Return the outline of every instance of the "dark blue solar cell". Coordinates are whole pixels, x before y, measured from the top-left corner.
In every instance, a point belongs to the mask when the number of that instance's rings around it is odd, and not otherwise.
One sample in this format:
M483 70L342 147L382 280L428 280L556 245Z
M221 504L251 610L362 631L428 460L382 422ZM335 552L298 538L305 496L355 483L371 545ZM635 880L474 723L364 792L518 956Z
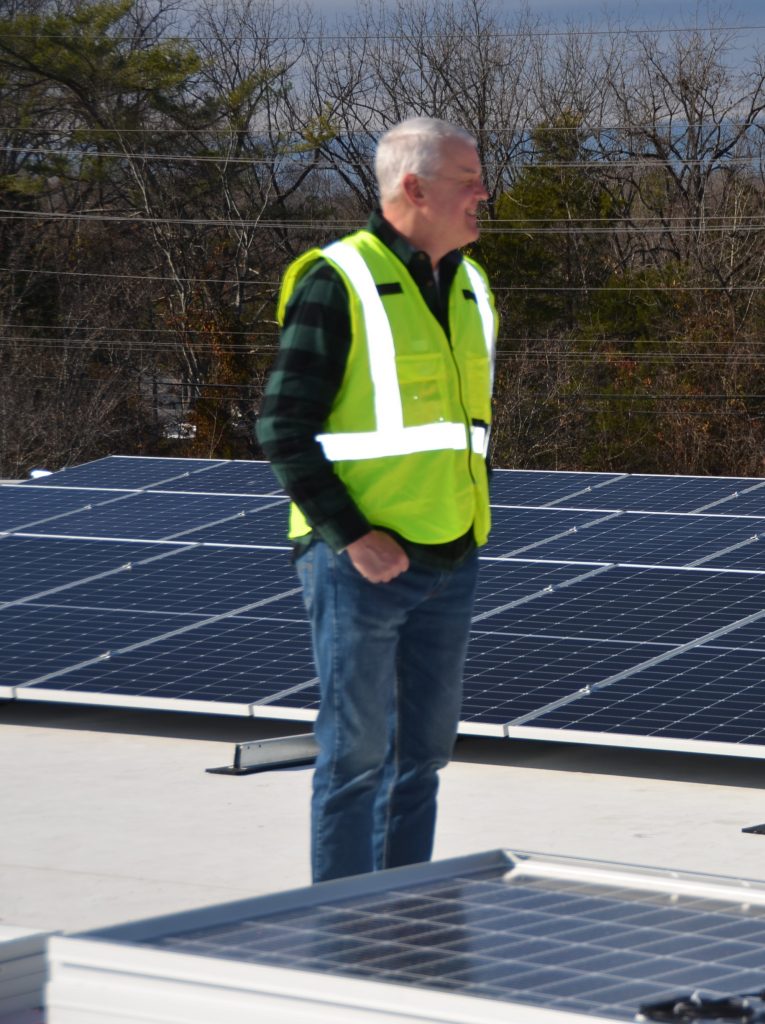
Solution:
M95 507L87 512L79 512L46 526L45 532L54 535L84 536L102 538L149 540L181 538L198 541L215 539L216 523L243 518L249 514L255 519L255 512L277 501L283 503L286 518L286 503L281 499L250 497L232 497L213 495L174 494L151 492L136 492L122 500Z
M535 719L529 725L535 727L683 740L762 745L765 741L765 651L749 651L745 645L733 650L714 648L710 645L692 649L605 687Z
M0 530L36 529L40 532L45 532L45 528L49 522L61 516L84 508L95 501L99 502L104 500L103 492L83 491L65 491L38 488L31 490L25 487L13 485L0 485Z
M273 699L279 693L312 682L314 671L307 625L289 620L258 621L229 617L181 634L159 639L137 649L62 675L35 688L38 694L76 693L84 699L94 694L118 704L121 698L133 699L202 702L215 712L214 704L243 706ZM302 706L296 693L289 707Z
M755 481L738 478L689 477L635 474L614 481L606 486L557 504L574 507L660 512L698 512L711 503L715 503L723 498L732 496L739 488L751 486ZM723 504L718 511L724 512L726 508Z
M221 464L221 460L214 460L186 458L149 458L125 456L109 456L100 460L60 470L50 475L33 480L25 481L24 487L74 487L132 489L153 486L188 476L192 478L204 471Z
M711 514L765 516L765 480L750 478L728 478L734 486L734 492L724 499L709 502L703 510Z
M756 525L755 530L746 538L744 543L731 545L719 555L712 559L707 563L710 567L730 569L753 570L765 572L765 520L755 520Z
M741 519L734 517L622 513L606 521L590 526L551 542L537 546L532 557L572 560L583 560L651 565L693 565L701 559L708 559L732 545L746 540L765 528L765 520Z
M95 607L169 613L173 615L209 616L231 611L253 603L260 603L262 614L266 613L271 602L278 601L280 613L304 619L303 605L298 593L299 583L286 551L259 551L256 557L251 550L203 546L145 545L140 551L130 570L77 586L56 595L55 602L62 606ZM84 543L71 541L70 545Z
M591 570L587 567L516 561L493 561L488 559L481 562L474 611L474 620L485 617L494 618L498 610L508 604L523 600L538 594L542 594L561 584L577 578Z
M619 479L619 474L515 470L494 469L491 476L490 489L492 504L543 506L553 502L560 503L567 499L571 499L570 503L575 504L574 497L593 491L594 495L608 490L611 481ZM608 482L607 488L602 486ZM611 507L606 505L597 507Z
M551 509L513 508L493 507L492 512L492 528L488 543L480 549L483 556L537 558L548 557L538 553L548 541L571 534L595 522L602 517L602 513Z
M287 534L289 517L289 505L285 499L277 498L246 499L251 502L258 501L262 503L257 509L242 516L198 530L193 536L194 540L206 543L250 545L267 545L288 548Z
M674 646L694 639L760 610L763 605L763 577L753 574L729 574L702 570L632 569L613 567L514 607L497 611L485 610L479 624L490 631L541 636L649 642ZM498 610L503 607L500 593L494 597ZM482 608L488 608L491 601L484 601ZM512 570L508 565L508 577L512 579Z
M52 539L11 535L0 540L0 602L13 601L67 586L96 574L108 572L151 554L147 547L129 543L82 541L56 538Z
M168 483L161 489L172 491L186 491L210 493L260 495L283 494L281 486L272 471L269 463L260 461L232 461L219 464L203 473L197 473L187 478Z
M664 650L660 646L599 641L588 642L530 636L512 636L475 630L471 635L464 677L464 695L460 717L463 722L477 721L494 724L503 724L620 671L638 664Z
M0 613L3 657L0 678L0 685L17 685L77 664L87 659L107 656L110 651L157 636L176 625L165 616L123 611L53 607L24 604L4 608Z

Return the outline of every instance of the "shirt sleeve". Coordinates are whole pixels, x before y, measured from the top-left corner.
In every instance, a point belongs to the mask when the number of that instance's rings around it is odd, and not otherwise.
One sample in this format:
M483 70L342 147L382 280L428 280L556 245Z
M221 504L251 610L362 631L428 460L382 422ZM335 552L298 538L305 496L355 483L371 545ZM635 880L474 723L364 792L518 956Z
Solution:
M257 425L257 438L278 479L291 499L298 505L313 529L337 552L370 531L371 526L357 508L315 436L322 432L343 379L351 342L349 300L345 285L336 270L322 259L306 273L287 305L278 354L267 383Z

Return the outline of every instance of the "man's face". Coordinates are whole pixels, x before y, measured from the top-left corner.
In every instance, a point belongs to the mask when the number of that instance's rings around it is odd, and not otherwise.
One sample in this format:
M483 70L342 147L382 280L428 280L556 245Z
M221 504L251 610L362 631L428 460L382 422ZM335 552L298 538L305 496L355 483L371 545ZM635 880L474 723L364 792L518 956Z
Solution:
M461 140L454 139L444 143L440 164L432 176L419 178L426 201L423 208L445 252L465 245L476 240L479 236L478 209L480 202L488 198L478 154L474 146Z

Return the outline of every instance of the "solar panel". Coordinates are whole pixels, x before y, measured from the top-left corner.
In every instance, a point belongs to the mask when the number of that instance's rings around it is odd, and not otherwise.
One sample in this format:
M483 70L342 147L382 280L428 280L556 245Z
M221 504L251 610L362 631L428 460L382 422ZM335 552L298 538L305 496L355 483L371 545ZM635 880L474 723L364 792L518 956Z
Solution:
M108 661L96 658L16 691L27 700L52 700L150 708L170 707L223 714L253 715L256 705L260 714L282 694L280 718L306 718L314 715L293 713L295 705L305 706L305 700L288 699L314 687L315 675L307 623L279 617L278 612L269 618L231 616L204 624L195 620L180 627L174 622L163 637L160 630L131 649L112 654ZM314 691L307 704L316 704Z
M708 515L694 515L646 514L626 512L614 512L602 516L600 521L582 525L578 529L535 545L533 552L520 546L503 553L517 558L519 554L533 558L586 562L614 562L649 565L695 566L716 557L736 546L743 547L755 542L759 530L765 530L765 519L743 518Z
M264 545L288 550L288 543L285 537L288 514L288 505L287 500L279 496L268 499L250 499L250 507L242 515L199 528L193 535L193 540L208 543L255 546ZM263 502L258 506L253 505L254 500Z
M572 582L591 575L593 570L576 565L557 564L549 563L484 559L479 574L473 614L473 624L493 619L503 611L563 587L570 586Z
M12 688L57 671L63 666L76 664L83 660L108 658L112 650L163 633L166 619L160 615L93 608L85 609L24 604L7 606L2 609L2 641L3 657L0 669L0 695L7 697L14 696Z
M234 494L245 495L259 494L263 495L284 494L268 463L249 461L232 461L216 465L202 473L198 473L186 478L172 480L161 485L161 489L167 491L190 491L198 493Z
M491 474L490 489L492 504L545 506L554 503L570 502L576 504L575 498L589 494L600 495L622 478L623 474L615 474L495 469ZM604 504L596 507L610 507L604 495Z
M151 458L127 456L109 456L90 463L63 469L49 475L24 481L25 488L47 487L77 487L128 490L158 485L182 478L197 479L200 473L221 465L223 460L184 458Z
M564 738L577 741L672 745L674 749L717 749L765 757L758 715L762 697L757 679L765 649L762 632L765 518L730 513L765 499L765 480L497 470L494 475L494 527L490 544L484 548L466 668L461 730L466 733ZM285 537L287 502L266 463L111 457L18 486L0 488L0 505L14 525L40 524L0 536L0 636L7 655L0 683L0 696L312 719L319 704L308 629ZM670 710L652 732L653 711L635 727L628 712L642 702ZM717 697L706 676L720 669L722 693ZM742 698L749 710L744 729L736 725Z
M681 743L691 741L695 749L716 753L738 753L762 757L765 746L765 648L760 627L760 635L748 643L739 640L736 648L703 645L643 670L636 676L612 683L593 693L583 694L571 703L534 718L527 729L554 729L559 740L570 730L626 741L640 739L636 745L676 749Z
M129 543L80 541L57 538L46 538L11 535L0 540L0 610L3 603L27 600L36 594L47 594L51 591L70 586L86 578L106 572L116 571L124 564L147 556L146 547Z
M283 551L259 551L255 561L253 550L205 546L149 545L139 549L131 548L134 554L129 571L103 575L54 595L59 606L76 607L96 607L166 614L172 616L192 615L196 617L228 612L260 599L279 599L280 614L300 619L304 618L302 601L297 593L297 578ZM76 550L85 546L77 541L68 544Z
M222 523L271 506L276 502L286 512L286 498L236 497L218 495L174 494L147 491L128 493L117 500L97 505L86 511L77 511L46 525L45 532L50 535L143 540L172 539L189 536L207 527L209 532L194 539L210 538L210 529L217 523Z
M765 516L765 481L758 481L756 485L748 487L743 487L728 498L708 508L708 511L718 514Z
M756 533L747 543L739 545L732 545L708 561L706 565L727 569L750 570L765 571L765 533Z
M27 488L11 485L0 485L0 531L10 531L16 529L32 528L38 524L44 524L61 516L86 508L90 502L86 491L63 491L51 489L38 489L31 491ZM100 501L104 496L98 495Z
M570 695L611 675L640 664L666 649L660 645L649 645L625 641L594 641L570 638L518 635L474 630L471 635L464 675L464 694L460 716L462 731L504 735L507 723L520 715L533 712L551 702Z
M600 572L572 579L566 587L539 594L535 600L497 611L480 619L476 624L498 633L576 639L587 641L607 640L637 642L676 646L702 636L719 627L729 625L761 609L764 604L763 577L755 573L723 573L705 568L689 570L656 569L634 569L612 566Z
M492 524L489 540L481 552L485 557L516 556L529 553L529 557L536 557L535 549L546 543L552 543L557 539L564 538L596 524L604 518L602 512L586 512L563 509L541 509L503 506L492 508Z
M739 488L745 490L753 487L760 488L765 482L752 479L733 480L729 478L713 477L690 477L635 474L616 479L607 487L596 489L570 500L559 501L557 506L565 506L636 511L675 512L728 511L733 515L735 510L726 508ZM760 498L761 505L765 510L765 493Z
M49 1006L65 1005L108 1012L108 1003L120 1006L122 1023L156 1005L160 984L167 1019L203 1020L189 1011L190 999L201 1000L208 1018L219 1018L230 992L249 995L241 1019L265 1017L288 1020L299 996L301 1013L320 1020L343 1019L351 1006L353 1021L377 1020L380 1012L396 1010L400 1020L445 1020L483 1024L505 1020L584 1020L633 1021L641 1006L699 990L710 1000L765 988L762 951L765 940L765 890L760 883L533 854L496 852L367 875L295 891L53 940ZM110 998L88 1005L88 993L108 986ZM553 1019L534 1016L540 1010L561 1014Z

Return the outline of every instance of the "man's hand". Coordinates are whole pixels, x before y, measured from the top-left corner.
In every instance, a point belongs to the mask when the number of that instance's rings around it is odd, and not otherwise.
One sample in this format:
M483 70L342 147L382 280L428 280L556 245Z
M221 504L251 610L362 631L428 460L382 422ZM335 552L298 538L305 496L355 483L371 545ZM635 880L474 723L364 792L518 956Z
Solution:
M347 546L346 550L353 565L364 578L373 583L388 582L394 579L409 568L409 557L393 537L383 531L372 530Z

